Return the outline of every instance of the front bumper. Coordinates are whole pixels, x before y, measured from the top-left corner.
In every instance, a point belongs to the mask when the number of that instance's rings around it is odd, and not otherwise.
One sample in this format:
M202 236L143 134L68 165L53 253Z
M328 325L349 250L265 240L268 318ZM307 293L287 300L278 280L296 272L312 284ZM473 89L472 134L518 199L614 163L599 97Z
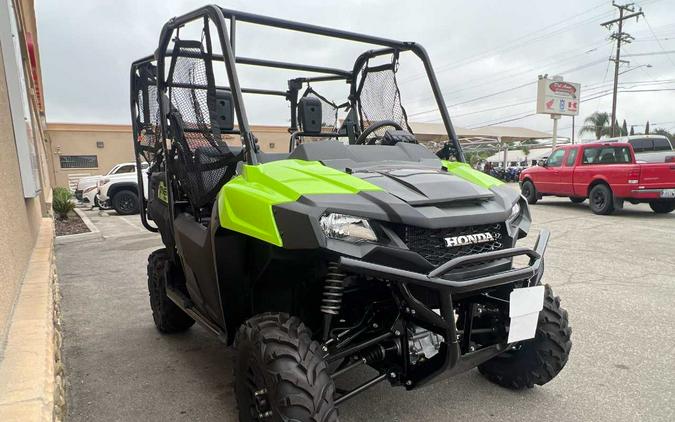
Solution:
M110 207L109 199L108 198L103 196L99 193L95 195L95 202L98 203L99 208L104 209L109 209Z
M347 257L341 257L340 266L347 271L354 273L405 283L421 285L427 287L443 289L451 293L465 293L471 291L485 289L524 280L531 280L531 285L535 285L540 279L543 274L543 257L550 235L548 229L542 229L536 242L534 250L524 247L516 247L455 258L438 267L426 274L394 268ZM467 280L456 280L445 275L464 265L486 263L499 259L512 258L523 255L528 256L530 261L527 267L504 271Z
M497 344L485 347L477 351L463 354L458 339L458 333L453 306L453 295L465 295L479 292L498 286L525 281L529 287L540 283L544 270L543 257L549 240L550 234L548 230L542 229L533 249L522 247L516 247L455 258L425 274L419 272L409 271L343 256L339 261L341 268L348 272L374 277L398 284L400 294L411 312L406 317L415 324L424 326L443 336L445 345L438 354L427 361L422 367L410 371L407 376L406 388L411 389L425 384L442 374L444 378L468 370L508 349L508 344ZM511 259L519 256L528 256L529 261L526 267L505 270L468 279L455 277L451 273L458 268L470 264L477 264L493 262L500 259ZM436 312L414 297L409 290L409 285L418 285L437 290L440 295L440 312Z

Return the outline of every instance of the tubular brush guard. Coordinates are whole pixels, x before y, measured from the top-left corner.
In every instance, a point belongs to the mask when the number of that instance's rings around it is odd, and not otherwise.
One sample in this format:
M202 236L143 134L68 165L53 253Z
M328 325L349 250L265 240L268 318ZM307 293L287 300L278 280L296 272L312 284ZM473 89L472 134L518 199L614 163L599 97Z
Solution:
M468 370L506 350L510 346L504 343L486 347L471 353L461 354L452 302L452 294L477 291L525 280L529 280L528 285L533 286L539 283L544 271L543 258L551 233L546 229L542 229L533 248L517 247L455 258L436 268L427 274L404 270L346 257L341 257L339 264L344 271L373 277L396 283L407 306L414 311L411 320L432 328L444 337L445 341L438 354L416 370L409 372L405 385L407 389L418 387L433 379L439 379L438 375L443 374L445 378ZM527 266L500 272L467 280L453 280L450 276L442 277L462 265L479 263L506 258L513 258L519 256L528 256L530 260ZM440 294L440 315L412 296L408 287L409 284L418 285L438 290Z

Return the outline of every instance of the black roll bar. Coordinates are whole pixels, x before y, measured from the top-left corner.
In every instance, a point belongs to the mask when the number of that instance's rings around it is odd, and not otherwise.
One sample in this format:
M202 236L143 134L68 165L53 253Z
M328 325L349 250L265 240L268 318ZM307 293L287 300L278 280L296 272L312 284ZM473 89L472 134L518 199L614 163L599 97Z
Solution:
M453 144L459 161L466 161L452 123L427 52L421 45L411 42L406 42L341 30L227 9L209 5L172 19L163 27L157 52L166 58L168 45L173 31L190 22L203 18L211 20L216 26L230 83L234 97L234 106L249 164L257 164L255 139L249 125L236 70L236 63L260 66L324 73L329 75L310 78L305 78L305 82L314 81L325 81L345 79L353 82L355 73L331 68L242 57L236 57L234 53L234 45L237 21L289 30L381 46L387 48L366 52L356 60L362 63L367 57L395 52L412 51L422 61L449 139ZM158 72L161 76L158 82L159 91L163 91L164 60L158 60ZM230 20L229 37L226 31L225 17ZM356 72L361 67L355 66Z
M335 68L286 62L264 59L236 56L235 63L239 64L275 68L293 70L298 70L316 73L323 73L340 77L336 79L349 79L352 75L350 71ZM179 57L198 57L198 55L182 49L177 55ZM221 61L225 60L223 54L209 54L211 60ZM169 56L174 54L173 49L168 49L164 55Z
M146 213L147 201L144 194L144 181L142 175L142 169L138 141L140 134L138 126L136 123L138 118L136 106L137 98L136 76L138 70L141 66L150 64L154 60L154 56L150 55L135 61L131 64L130 79L130 104L132 123L132 133L134 145L138 190L140 201L139 211L142 223L145 228L152 232L158 232L158 228L149 224Z
M163 26L160 36L157 61L158 71L158 102L162 110L169 110L170 104L163 104L165 100L162 94L166 88L164 63L171 37L174 31L188 23L201 19L205 19L205 26L210 21L214 23L223 54L223 59L226 69L229 83L233 96L234 107L243 144L245 148L245 153L248 164L254 165L258 163L256 152L257 147L255 138L250 129L237 73L233 50L228 35L225 31L226 23L221 9L213 5L208 5L183 15L173 18ZM161 118L162 134L166 134L166 119ZM169 195L171 201L171 189L168 189ZM170 159L165 162L170 166Z

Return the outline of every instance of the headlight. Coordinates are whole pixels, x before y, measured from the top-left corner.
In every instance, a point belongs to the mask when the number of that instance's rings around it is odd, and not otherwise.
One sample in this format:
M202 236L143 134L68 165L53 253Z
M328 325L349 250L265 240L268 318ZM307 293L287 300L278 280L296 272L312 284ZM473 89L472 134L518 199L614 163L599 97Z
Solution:
M88 193L97 188L97 186L95 185L90 187L89 187L84 190L84 193Z
M108 178L104 178L99 180L98 186L102 186L110 182L110 179Z
M320 226L325 235L329 238L354 242L371 241L377 241L377 237L368 220L364 218L341 214L331 213L320 217Z
M520 215L521 211L521 207L517 201L513 206L511 210L510 216L508 217L507 222L508 224L512 224Z

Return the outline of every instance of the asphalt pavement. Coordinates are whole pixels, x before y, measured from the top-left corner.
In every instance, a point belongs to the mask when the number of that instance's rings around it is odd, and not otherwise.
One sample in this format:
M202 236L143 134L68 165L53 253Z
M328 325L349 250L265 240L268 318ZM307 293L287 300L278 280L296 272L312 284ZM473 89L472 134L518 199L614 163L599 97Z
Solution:
M344 404L340 410L341 421L520 421L525 420L586 421L675 421L675 214L654 215L646 205L631 205L611 216L593 216L586 204L573 204L562 198L546 199L531 208L534 221L532 232L522 243L531 247L541 226L552 230L544 279L562 299L562 305L569 311L573 334L573 347L569 363L558 377L545 386L517 393L486 382L475 370L413 392L381 384ZM88 215L101 231L103 239L57 245L57 264L62 300L63 348L67 377L68 421L237 421L232 388L232 352L197 325L184 334L165 336L155 331L148 300L145 268L148 254L161 246L159 236L142 230L138 216L118 216L89 210ZM353 385L373 374L365 370L339 386Z

